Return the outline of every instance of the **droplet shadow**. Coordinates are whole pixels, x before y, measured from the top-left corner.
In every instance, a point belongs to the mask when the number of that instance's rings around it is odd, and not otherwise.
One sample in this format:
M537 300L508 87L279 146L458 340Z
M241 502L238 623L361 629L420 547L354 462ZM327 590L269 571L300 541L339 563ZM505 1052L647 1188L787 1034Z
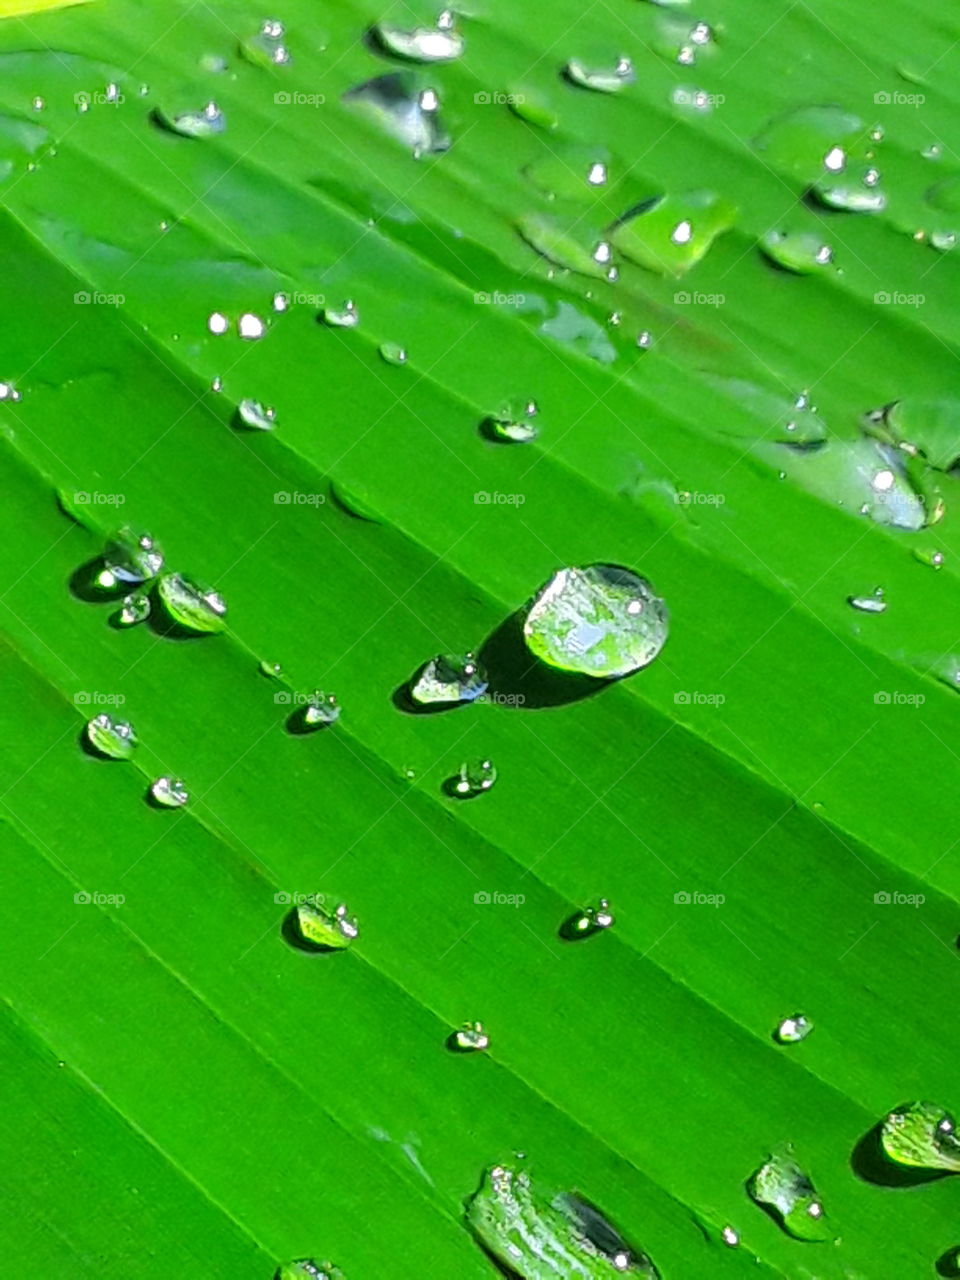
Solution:
M935 1264L937 1274L942 1277L955 1278L960 1277L960 1250L954 1247L942 1254Z
M118 601L132 589L128 584L117 582L113 587L105 587L97 581L105 566L101 556L82 563L69 577L68 586L71 595L85 603L102 604Z
M951 1175L948 1170L921 1169L897 1164L886 1155L882 1143L883 1122L879 1122L858 1141L851 1155L850 1165L855 1175L863 1181L880 1186L904 1188L926 1184Z

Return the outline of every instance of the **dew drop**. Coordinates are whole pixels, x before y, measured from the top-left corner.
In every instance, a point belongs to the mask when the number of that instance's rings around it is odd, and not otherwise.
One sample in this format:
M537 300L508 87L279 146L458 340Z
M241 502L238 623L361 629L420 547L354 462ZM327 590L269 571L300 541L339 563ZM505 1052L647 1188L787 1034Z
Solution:
M341 714L341 708L335 694L316 690L308 698L304 708L303 721L306 726L317 728L334 724L339 718Z
M189 801L189 794L182 780L167 774L154 781L150 789L150 793L157 804L166 808L181 808Z
M740 1235L732 1226L727 1225L722 1229L721 1238L728 1247L735 1248L740 1246Z
M807 1038L813 1029L813 1023L805 1016L798 1013L782 1020L777 1027L774 1036L777 1042L781 1044L789 1044L798 1043Z
M280 663L267 660L262 660L259 665L260 672L265 676L272 679L280 679L283 675L283 669Z
M102 713L94 717L87 723L86 732L88 742L99 755L112 759L129 760L139 742L132 725L125 721L116 721L106 714Z
M242 339L250 341L258 340L264 335L266 328L264 321L254 313L243 313L239 318L237 325L239 335Z
M589 65L578 59L569 60L564 69L564 74L569 81L581 87L604 93L616 93L635 81L636 77L632 61L626 57L621 57L612 68Z
M464 38L453 29L453 15L447 11L439 17L450 20L441 26L439 19L435 28L423 27L405 28L392 23L381 22L375 29L376 38L386 51L406 60L422 63L434 63L451 61L461 56L465 46Z
M884 1150L891 1160L908 1167L960 1171L960 1144L953 1116L936 1103L921 1101L911 1103L888 1114L882 1125L881 1139Z
M485 1051L489 1046L489 1037L480 1022L466 1022L454 1034L454 1041L457 1048L469 1051Z
M103 555L103 569L97 580L99 585L109 589L120 583L138 583L151 580L161 572L164 564L163 552L150 533L133 530L130 526L124 526L114 534L108 542Z
M835 1238L826 1220L822 1204L810 1179L793 1158L791 1148L787 1146L771 1155L766 1163L753 1175L748 1184L748 1191L755 1202L773 1212L787 1233L797 1239L811 1241L827 1241Z
M830 265L833 260L833 250L815 234L804 232L769 231L763 238L761 246L765 255L778 265L797 274L806 274Z
M322 321L326 326L336 328L355 328L359 323L359 313L353 300L348 298L340 308L326 307L322 313Z
M159 581L158 593L171 619L178 625L200 633L214 633L223 630L227 606L219 593L192 580L181 574L172 572L163 574Z
M45 99L40 96L33 97L32 104L33 110L40 112L45 109L46 105Z
M22 394L15 386L12 382L7 381L5 382L0 382L0 402L4 401L17 402L22 399Z
M411 697L416 703L424 705L473 701L486 691L488 683L486 673L471 652L462 656L445 654L431 659L422 670L411 689Z
M408 356L405 348L398 344L393 342L384 342L379 349L379 353L382 359L388 364L396 366L401 366L407 363Z
M229 320L223 313L215 312L209 315L207 322L207 327L211 333L218 336L226 333L229 328Z
M242 399L237 408L238 420L242 425L253 429L270 430L276 426L276 410L271 407L266 407L254 399Z
M224 114L214 101L209 101L200 111L187 111L174 114L169 114L159 109L155 113L154 118L167 130L188 138L204 138L217 135L226 130L226 119Z
M878 589L874 595L853 595L847 598L850 606L862 612L878 614L886 611L888 605L883 597L882 589Z
M143 622L150 616L151 606L149 597L142 593L135 593L127 595L123 600L121 608L116 616L118 624L125 627L129 627Z
M288 295L283 292L276 292L273 297L272 302L272 307L275 312L284 312L288 310L290 301Z
M349 912L346 904L342 902L331 911L315 898L308 898L298 904L296 911L297 925L302 939L316 947L327 949L344 949L351 945L359 935L358 921Z
M454 793L461 798L476 796L490 790L497 781L497 769L489 759L476 758L466 761L461 765L453 786Z
M608 176L607 166L601 162L596 162L590 166L587 175L587 180L588 184L595 187L606 185Z
M576 939L589 937L612 926L615 922L615 918L610 909L610 905L608 899L601 899L596 903L591 905L576 913L567 923L563 931L566 936Z
M276 1273L274 1280L345 1280L344 1273L337 1267L328 1261L322 1262L317 1262L311 1259L300 1259L283 1264Z

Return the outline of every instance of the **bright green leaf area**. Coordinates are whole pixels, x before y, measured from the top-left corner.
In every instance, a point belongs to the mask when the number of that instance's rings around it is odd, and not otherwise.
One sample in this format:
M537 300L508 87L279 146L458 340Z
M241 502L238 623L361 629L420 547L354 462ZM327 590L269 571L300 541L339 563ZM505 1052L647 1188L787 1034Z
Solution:
M0 24L0 372L23 396L0 400L0 707L2 1151L2 1273L126 1280L265 1280L287 1258L332 1258L351 1280L483 1280L496 1274L462 1221L485 1167L524 1151L536 1176L597 1203L668 1279L910 1280L960 1242L960 1189L950 1177L906 1190L871 1165L861 1140L891 1107L918 1098L960 1109L956 1000L960 859L948 806L958 780L957 695L944 676L960 666L960 483L937 472L944 519L919 532L862 515L841 460L859 457L863 415L902 399L901 428L944 467L955 460L960 255L929 246L957 215L924 194L959 173L960 20L935 0L839 0L825 12L784 0L704 0L717 42L690 68L663 54L665 11L637 0L481 0L462 21L464 58L412 74L438 92L451 150L417 160L342 93L397 67L362 38L381 17L412 24L411 5L284 0L290 67L266 68L237 54L267 14L249 2L100 3ZM637 676L572 699L532 667L503 625L559 567L597 562L633 568L667 601L672 627L664 653ZM79 574L122 521L153 532L173 569L213 585L229 603L226 634L187 640L109 624L116 602L90 602ZM888 207L856 215L816 207L790 155L752 145L785 112L830 103L885 131L876 148ZM623 259L616 282L576 271L619 219L648 200L712 190L737 217L678 281ZM840 1244L792 1240L746 1196L745 1182L783 1142L818 1189ZM394 694L432 655L482 651L501 699L414 716ZM342 954L307 954L283 936L291 895L320 893L349 903L361 936ZM142 743L129 764L92 758L80 746L85 719L120 700ZM803 277L773 267L758 245L771 229L813 233L835 250L832 266ZM569 57L605 66L631 56L637 81L616 94L589 93L559 75ZM823 416L822 453L789 452L782 408L806 390ZM502 404L538 401L536 441L505 446L478 429ZM288 731L293 694L335 690L344 714L311 736ZM192 140L156 127L152 112L200 111L212 99L227 117L223 134ZM494 760L500 780L484 797L457 803L442 786L470 756ZM552 166L593 154L608 167L607 186L544 190ZM564 918L606 896L617 924L577 944L557 936ZM192 801L174 812L144 801L161 773L184 778ZM491 1038L487 1053L449 1053L450 1029L480 1018ZM277 410L273 431L238 428L235 407L246 397ZM802 1045L776 1046L773 1028L798 1011L817 1024ZM572 272L536 252L522 227L551 228L549 252L577 257ZM317 314L354 299L357 327L318 325ZM846 603L880 585L888 611L868 616ZM713 97L709 112L674 103L689 85ZM524 94L527 116L560 122L541 130L508 108L507 94ZM268 323L259 342L236 335L245 311ZM405 347L404 367L380 359L382 343ZM229 334L208 331L212 311L230 318Z

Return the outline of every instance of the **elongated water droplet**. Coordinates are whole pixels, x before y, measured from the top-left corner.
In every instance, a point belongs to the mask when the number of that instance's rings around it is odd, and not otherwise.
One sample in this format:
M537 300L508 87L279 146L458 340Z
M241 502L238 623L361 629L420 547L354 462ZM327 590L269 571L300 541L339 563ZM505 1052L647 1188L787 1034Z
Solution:
M306 702L303 717L304 724L311 727L317 727L331 725L337 721L341 714L341 709L335 694L316 690L310 696Z
M138 583L150 580L161 572L164 562L163 552L151 534L124 526L108 541L103 558L104 567L97 580L99 585L110 589L118 583Z
M798 274L806 274L830 265L833 260L833 251L831 247L823 243L819 236L812 233L797 232L769 231L761 242L764 253L779 266Z
M266 407L258 401L248 398L240 401L237 410L238 419L242 425L253 429L270 430L276 426L276 410L271 407Z
M497 779L497 769L489 759L472 758L461 765L454 787L455 794L460 797L471 797L484 793L493 787Z
M635 81L636 77L632 61L626 57L621 57L614 65L605 67L590 65L578 59L570 59L564 69L565 76L573 83L581 87L604 93L616 93Z
M936 1103L920 1101L907 1104L889 1113L883 1123L881 1137L883 1148L889 1158L897 1163L916 1168L939 1169L960 1172L960 1141L953 1116Z
M848 603L854 608L863 612L878 614L886 611L887 605L881 589L878 594L868 595L856 595L848 597Z
M346 1280L345 1276L341 1269L328 1262L317 1262L311 1259L300 1259L283 1264L276 1273L275 1280Z
M215 102L209 101L200 111L186 111L169 114L158 108L154 117L166 129L182 136L193 138L205 138L222 133L226 128L226 120L224 114Z
M297 923L302 938L317 947L343 949L352 944L359 934L358 920L351 916L345 903L340 903L331 911L314 899L306 899L297 905Z
M267 660L262 660L258 666L262 674L269 678L281 678L283 674L283 669L280 663Z
M400 58L423 63L434 63L454 60L462 55L465 45L463 37L452 28L452 23L447 26L404 28L392 23L382 22L375 29L376 36L385 50Z
M665 195L629 211L619 221L612 234L613 245L629 258L647 269L661 274L679 276L687 271L704 257L715 239L734 225L736 208L723 197L708 191L694 191L672 195Z
M825 1216L823 1206L810 1179L793 1159L791 1148L787 1147L772 1154L769 1159L750 1179L748 1190L755 1202L772 1212L787 1233L797 1239L811 1241L826 1241L834 1239L834 1235Z
M128 595L123 599L120 611L117 616L117 621L120 625L129 627L145 621L149 617L151 610L151 605L149 597L142 593L134 593Z
M538 594L523 625L526 644L534 655L557 668L603 678L625 675L649 665L660 652L668 635L668 617L664 601L656 595L650 583L627 569L599 563L582 568L570 567L557 572Z
M488 1171L481 1188L468 1204L467 1223L484 1248L512 1274L524 1280L599 1280L621 1274L640 1280L660 1280L658 1270L648 1256L627 1244L618 1231L598 1210L575 1193L552 1194L543 1187L532 1182L528 1174L499 1164Z
M489 1037L480 1022L468 1022L455 1032L454 1040L457 1047L462 1050L484 1051L489 1047Z
M129 759L138 743L137 737L132 725L125 721L116 721L103 712L92 718L86 726L87 739L92 747L101 755L112 759L123 760Z
M189 794L185 785L181 779L166 775L155 780L151 787L151 794L156 803L167 808L178 808L183 806L189 801Z
M327 307L323 309L322 316L323 323L330 327L337 328L355 328L359 323L359 313L355 303L352 299L348 299L339 307Z
M806 1038L813 1030L813 1022L802 1014L797 1013L781 1021L775 1032L775 1038L779 1044L789 1044L798 1043Z
M597 279L604 279L607 274L607 264L610 260L610 245L605 245L606 253L601 255L597 249L590 251L589 242L583 244L566 226L540 214L527 214L520 218L516 224L518 232L529 245L549 261L560 267Z
M432 89L422 89L411 73L395 73L370 80L345 93L342 100L348 105L364 111L384 130L407 147L417 159L424 155L446 151L450 145L450 139L442 127L439 117L437 93Z
M413 700L422 705L473 701L486 691L488 683L486 673L471 652L462 655L439 655L428 662L419 675L411 690Z
M408 356L405 348L398 344L393 342L386 342L380 345L379 352L381 358L388 364L396 366L401 366L407 363Z
M178 573L167 573L162 576L158 585L159 596L174 622L191 630L204 633L214 633L223 629L227 606L219 593Z

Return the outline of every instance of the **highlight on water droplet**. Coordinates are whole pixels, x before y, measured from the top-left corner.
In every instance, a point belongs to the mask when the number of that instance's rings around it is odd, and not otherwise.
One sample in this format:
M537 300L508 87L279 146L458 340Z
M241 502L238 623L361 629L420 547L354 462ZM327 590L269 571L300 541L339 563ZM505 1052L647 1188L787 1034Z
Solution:
M207 326L211 334L218 336L225 334L229 328L229 320L227 316L220 312L213 312L208 317Z
M91 719L86 725L86 734L89 744L99 755L116 760L129 760L138 744L137 736L130 722L113 720L107 713L101 713Z
M176 113L169 113L158 107L154 113L154 119L168 131L190 138L204 138L223 133L226 128L226 119L223 112L214 101L210 101L201 110L189 110Z
M322 322L329 327L336 328L355 328L359 323L359 313L355 303L352 299L348 299L339 307L325 307L321 314Z
M936 1169L960 1173L960 1143L953 1115L937 1104L925 1100L906 1104L889 1113L883 1122L880 1141L886 1154L893 1162L915 1168Z
M472 797L489 791L496 784L498 772L491 760L477 757L465 761L460 767L451 789L456 796L462 798Z
M164 775L155 780L151 785L150 793L154 801L160 806L166 808L181 808L189 801L189 793L182 779L168 775Z
M163 552L150 533L124 526L109 539L103 554L103 568L97 579L97 583L101 588L112 589L120 583L135 584L151 580L161 572L164 562Z
M580 568L572 567L559 570L538 593L524 621L524 637L528 648L536 657L557 668L601 678L623 676L647 666L660 652L668 636L668 615L664 601L657 596L649 582L629 570L614 565L596 564Z
M421 705L448 704L473 701L486 691L488 684L486 673L471 651L461 656L448 654L439 655L429 661L421 671L410 691L413 701Z
M214 633L223 630L227 607L221 595L213 589L197 583L181 574L172 572L162 575L158 584L159 597L173 622L187 629L202 633Z
M326 693L318 689L309 696L304 706L303 722L307 727L316 728L332 725L340 718L341 708L335 694L331 693Z
M778 1221L787 1233L797 1239L809 1241L832 1241L835 1237L826 1217L822 1203L809 1177L794 1160L791 1146L785 1146L772 1154L764 1165L748 1181L748 1192L755 1202L769 1212Z
M346 904L342 902L330 911L319 898L308 898L298 903L296 910L296 923L302 940L317 948L342 950L351 945L359 935L359 927L356 918L350 914Z
M453 1033L453 1039L455 1047L463 1051L485 1051L489 1046L489 1037L480 1021L464 1023L458 1030Z
M887 605L882 588L878 587L871 595L852 595L847 598L850 606L858 611L875 614L883 613L887 610Z
M124 627L131 627L144 621L150 616L151 606L149 597L142 593L133 593L126 596L122 602L121 607L116 616L117 624Z
M256 341L263 337L266 330L265 322L258 316L253 313L247 312L241 315L237 322L238 335L245 341Z
M797 1013L782 1020L778 1025L774 1033L774 1037L778 1043L783 1044L799 1043L808 1037L814 1028L811 1020L802 1014Z

